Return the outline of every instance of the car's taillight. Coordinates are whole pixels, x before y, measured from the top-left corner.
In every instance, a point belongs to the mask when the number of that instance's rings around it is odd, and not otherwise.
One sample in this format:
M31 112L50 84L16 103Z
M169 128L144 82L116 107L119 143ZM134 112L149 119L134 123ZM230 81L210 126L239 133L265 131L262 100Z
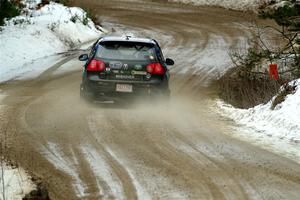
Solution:
M105 71L105 64L104 62L99 60L93 60L95 59L91 60L87 67L87 71L97 71L102 72L100 71Z
M161 75L165 73L165 70L163 66L159 63L153 63L149 64L146 68L146 71L149 73L153 74L157 74Z

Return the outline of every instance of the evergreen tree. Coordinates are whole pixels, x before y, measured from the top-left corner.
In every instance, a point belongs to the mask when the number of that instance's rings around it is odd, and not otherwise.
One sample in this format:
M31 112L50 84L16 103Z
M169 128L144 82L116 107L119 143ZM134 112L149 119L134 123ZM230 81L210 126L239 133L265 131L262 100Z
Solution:
M16 16L20 14L20 10L17 5L16 7L16 3L15 1L1 0L0 1L0 26L4 25L4 19L6 18L8 19ZM18 4L20 4L19 2Z

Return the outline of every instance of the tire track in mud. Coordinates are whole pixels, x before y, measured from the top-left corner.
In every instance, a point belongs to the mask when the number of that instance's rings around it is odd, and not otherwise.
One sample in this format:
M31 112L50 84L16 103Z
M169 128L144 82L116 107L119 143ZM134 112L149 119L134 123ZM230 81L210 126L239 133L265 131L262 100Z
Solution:
M259 164L261 161L252 161L246 156L257 155L257 149L249 144L247 145L253 152L245 152L241 149L237 152L236 147L241 148L237 146L231 149L229 154L242 154L237 157L246 157L246 159L238 159L234 156L228 156L228 150L225 150L227 145L224 136L220 135L215 135L216 131L209 134L202 134L196 139L205 141L203 145L197 144L197 140L193 140L194 135L200 134L196 123L188 135L183 134L186 128L169 125L175 128L174 132L174 136L169 144L183 153L188 157L201 165L205 163L210 170L221 173L215 176L224 177L219 180L219 184L223 183L230 184L231 188L222 188L224 189L223 193L227 195L225 199L279 199L286 193L276 192L272 192L268 194L264 194L260 184L254 181L256 179L260 179L265 181L268 178L272 180L278 180L292 182L296 185L300 183L299 175L292 176L288 173L292 168L288 170L284 167L276 167L277 162L273 158L274 155L270 154L271 158L264 160L264 164ZM291 199L296 198L296 193L291 193ZM266 179L258 178L259 174ZM251 177L255 173L258 177ZM275 167L278 170L272 171ZM242 171L245 177L241 176ZM237 171L236 166L239 166ZM225 191L229 189L232 191Z
M49 162L41 152L37 148L42 143L46 143L48 139L40 138L38 142L34 136L37 131L28 126L25 119L25 113L29 106L38 99L43 91L39 90L43 85L43 81L36 81L32 82L28 81L29 82L23 82L21 87L15 88L16 83L7 83L1 87L7 88L12 87L8 95L4 100L4 104L8 107L5 114L10 123L5 126L13 127L9 134L12 141L9 154L8 159L21 166L37 179L48 180L43 182L43 183L51 193L51 198L58 199L75 199L75 195L71 188L65 186L72 183L72 181L69 176L58 170L50 166ZM66 195L61 196L61 188L64 188L64 192ZM57 180L57 176L65 180L62 182Z
M219 190L219 186L211 180L209 176L205 175L205 172L201 172L204 168L193 161L188 154L184 154L172 146L167 142L169 138L176 139L174 138L182 139L175 134L173 129L164 130L168 135L155 140L147 137L148 133L150 135L154 132L159 132L159 130L163 125L159 123L152 123L153 127L149 125L145 125L142 127L136 127L137 125L131 123L123 124L127 121L133 121L132 113L128 113L129 119L125 119L121 116L117 117L113 114L105 113L101 118L92 117L102 122L98 126L102 133L95 137L100 139L104 144L109 144L109 141L116 141L116 139L105 139L105 133L118 135L125 134L131 141L133 135L138 137L133 140L139 141L139 145L150 146L150 149L146 149L142 148L138 154L141 154L140 159L144 156L153 162L157 164L152 167L155 169L169 169L161 176L166 176L169 174L176 174L181 173L184 178L185 176L185 183L187 188L193 188L193 192L197 190L196 188L203 188L200 192L207 190L213 199L225 199L226 192ZM121 138L120 139L124 145L118 144L119 148L126 149L126 147L121 148L128 143ZM194 195L193 198L200 198L200 194ZM201 198L210 199L210 195L207 196ZM135 131L143 130L143 134ZM154 164L147 163L147 166ZM111 120L115 124L109 123ZM137 120L135 124L140 124ZM162 195L161 191L156 191ZM183 169L188 172L182 172ZM117 127L113 126L118 123ZM239 189L239 184L236 185ZM197 176L197 179L193 178ZM206 190L205 187L209 187ZM214 161L213 165L215 165Z
M117 118L112 115L106 115L105 119L98 114L98 117L94 116L93 118L98 119L96 120L101 121L101 125L99 124L96 126L101 130L101 134L96 131L94 137L101 141L101 144L106 146L105 149L109 148L110 155L115 155L112 157L118 157L123 158L119 162L123 163L123 167L128 170L131 169L130 171L134 169L135 173L137 169L127 163L125 167L124 161L127 160L124 156L120 156L121 152L126 151L126 148L123 149L122 146L127 144L125 139L123 142L123 137L129 137L129 140L134 139L128 135L138 134L134 131L136 127L133 124L134 130L133 130L126 125L123 125L122 118ZM136 189L138 189L137 193L139 194L140 199L145 199L140 197L149 196L142 194L146 193L144 187L148 187L137 183L142 180L136 180L134 185ZM158 163L161 159L149 154L153 154L150 152L144 152L146 154L142 154L146 157L151 158L151 161ZM111 145L109 141L116 141L118 146L122 149L117 150L117 155L113 152L115 144L113 142ZM138 178L146 179L146 177L139 177L141 176L134 177L137 175L130 172L131 180ZM138 137L131 141L132 145L136 145L135 140L139 140L140 136L136 136ZM121 138L116 140L108 135L114 135ZM161 190L155 191L162 196L163 194ZM144 144L141 139L139 146ZM118 126L114 126L115 123L120 124ZM151 178L149 176L149 182L151 182ZM119 144L118 141L120 141L123 145ZM149 131L144 130L146 134ZM141 126L136 129L140 130ZM138 154L144 153L142 152L138 152ZM155 198L159 198L159 196L155 196ZM114 123L110 123L112 120ZM130 155L124 153L128 156ZM127 114L131 115L130 113ZM122 134L123 136L119 135ZM148 127L142 127L147 128ZM153 149L150 150L153 151ZM130 141L129 144L130 146Z
M85 155L94 174L95 178L97 182L97 187L100 188L100 194L103 199L114 199L118 196L118 199L125 199L123 188L120 179L112 172L111 167L108 163L103 157L102 152L100 155L99 150L97 150L93 147L88 147L86 146L81 148Z
M201 151L191 142L186 138L182 136L180 132L177 132L177 138L172 138L176 142L172 144L168 144L174 148L180 150L180 153L183 153L185 157L197 163L204 168L209 168L208 172L209 171L222 172L222 174L218 174L218 180L210 180L215 187L220 189L223 195L223 199L249 199L247 194L242 186L241 187L240 181L238 181L228 169L226 163L222 163L213 158L214 157L209 156ZM231 185L231 188L221 187L225 183ZM183 149L177 146L183 146ZM210 179L210 177L206 177ZM225 159L225 157L222 158ZM206 172L201 172L204 173Z
M105 146L102 145L104 144L100 142L97 136L97 135L102 134L98 132L99 128L99 124L97 127L97 123L94 120L93 115L89 115L86 120L87 120L89 126L90 132L91 141L94 141L94 146L98 151L104 158L107 163L111 168L112 172L113 173L119 178L122 183L122 188L123 186L124 193L127 199L137 199L137 194L136 187L134 186L130 176L124 167L116 160L105 150ZM115 198L117 198L116 195Z
M64 199L68 200L72 199L76 199L74 191L72 191L70 187L65 187L67 185L72 185L74 176L70 177L66 170L63 170L55 166L52 167L48 164L52 164L56 162L49 163L48 154L54 157L56 161L63 163L65 159L68 160L67 156L60 157L47 147L48 139L49 138L39 137L37 142L35 137L40 134L40 130L35 130L28 122L26 118L27 112L31 110L30 107L40 100L47 91L42 88L52 81L60 80L69 75L52 76L53 71L54 72L63 65L77 57L78 53L84 50L72 50L69 52L65 53L64 58L59 61L42 73L35 80L21 81L20 86L18 81L9 81L0 85L8 94L4 100L4 104L7 108L4 114L6 116L8 123L0 123L1 127L7 127L8 129L12 129L9 134L11 142L9 155L7 155L7 159L22 166L26 169L37 179L43 178L44 182L43 183L51 192L51 198L58 199ZM90 44L90 40L82 45ZM65 164L66 167L74 167L69 165ZM65 191L60 191L62 187ZM59 180L60 178L64 179L63 181ZM38 164L34 163L38 160ZM43 151L44 148L47 151ZM61 171L57 171L58 168Z

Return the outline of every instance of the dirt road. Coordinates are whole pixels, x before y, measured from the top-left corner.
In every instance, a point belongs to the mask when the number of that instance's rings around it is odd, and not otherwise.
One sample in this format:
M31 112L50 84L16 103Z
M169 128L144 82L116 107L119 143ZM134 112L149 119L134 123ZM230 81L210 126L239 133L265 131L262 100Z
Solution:
M214 8L195 8L187 6L183 7L176 4L169 5L161 1L108 1L77 0L78 5L92 8L100 14L106 29L113 25L118 32L156 37L162 45L166 56L175 58L177 65L171 69L172 75L171 87L172 95L170 105L140 102L134 107L119 107L108 105L87 105L79 101L79 86L82 73L78 70L55 76L55 70L67 63L73 62L75 69L81 65L69 56L35 80L23 81L13 81L0 85L0 89L9 94L2 103L6 105L1 120L1 138L7 147L5 154L20 165L42 180L49 190L52 199L216 199L282 199L297 200L300 195L300 165L292 161L241 141L231 138L225 134L231 131L226 120L217 115L212 108L213 101L216 97L216 91L207 85L228 67L227 50L244 45L243 41L251 35L244 26L251 21L251 15Z

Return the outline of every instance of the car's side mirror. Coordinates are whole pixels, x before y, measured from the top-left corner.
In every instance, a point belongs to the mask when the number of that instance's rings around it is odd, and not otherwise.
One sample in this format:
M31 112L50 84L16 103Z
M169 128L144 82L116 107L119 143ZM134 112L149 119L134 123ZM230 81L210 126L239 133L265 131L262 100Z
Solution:
M88 54L84 54L80 55L78 59L81 61L87 61L89 57L88 58Z
M166 59L166 64L172 66L170 65L174 65L175 64L174 60L173 60L169 58Z

